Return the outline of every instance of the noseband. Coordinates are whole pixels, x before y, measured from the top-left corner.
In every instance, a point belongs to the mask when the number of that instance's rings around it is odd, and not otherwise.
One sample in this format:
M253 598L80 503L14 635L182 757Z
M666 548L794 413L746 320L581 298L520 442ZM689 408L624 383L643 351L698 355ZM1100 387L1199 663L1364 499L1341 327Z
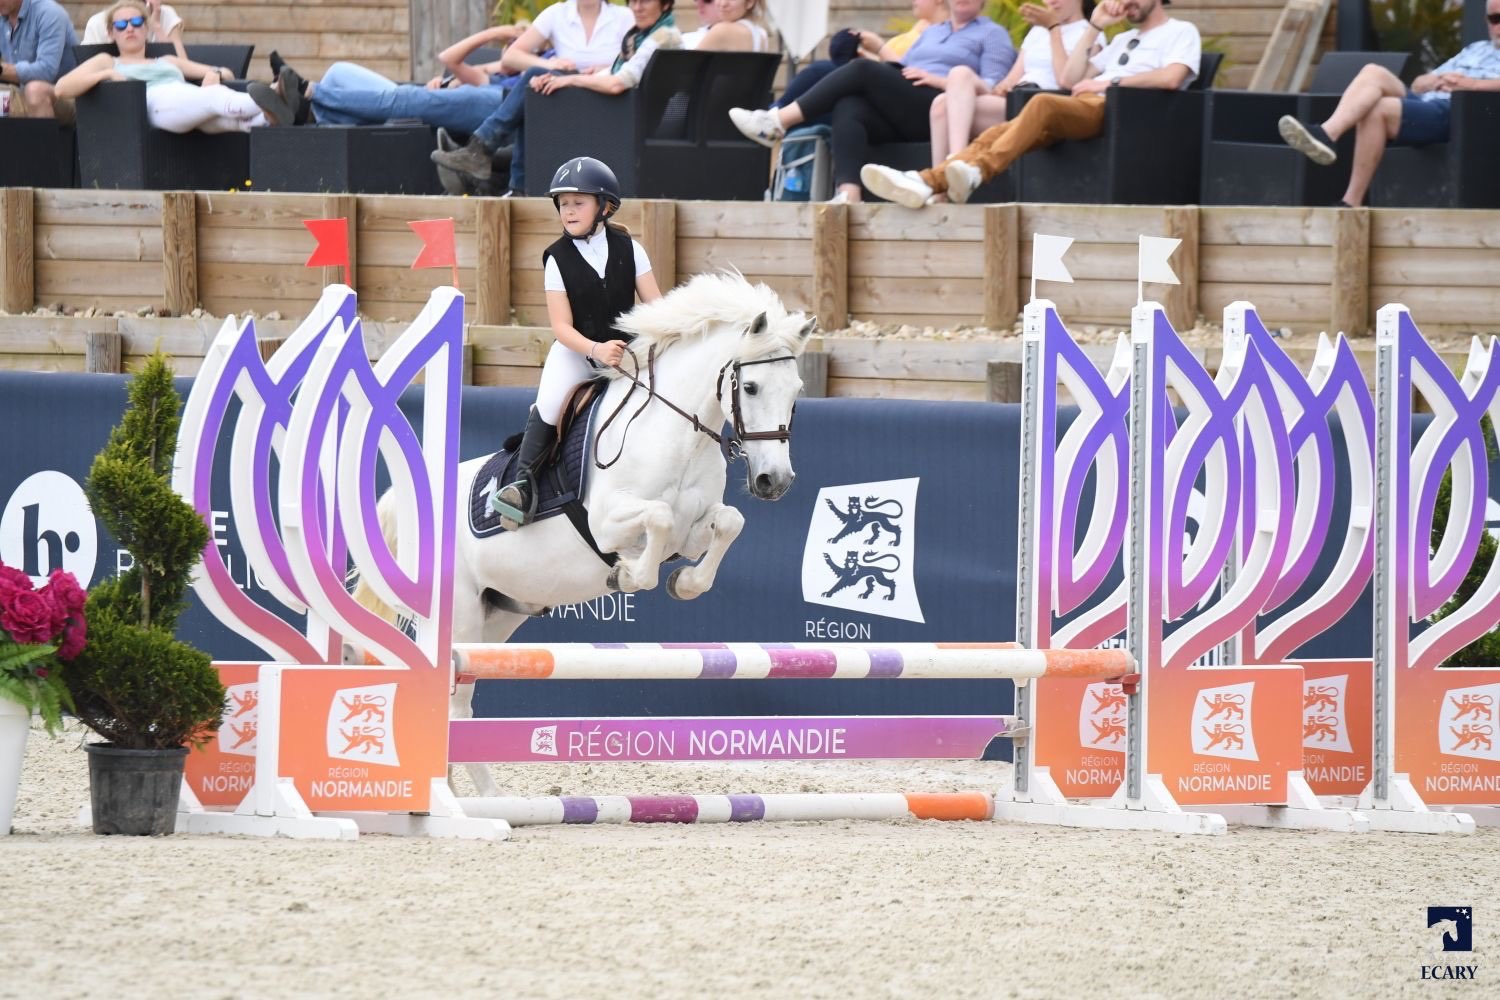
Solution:
M796 357L788 355L745 362L733 361L720 368L716 385L716 397L722 409L724 399L723 392L724 375L727 371L730 376L730 399L733 434L727 443L721 441L727 456L732 461L745 453L743 445L745 441L767 440L789 442L792 424L795 417L795 402L787 424L779 425L776 430L756 431L747 431L744 425L741 407L741 390L740 373L742 369L750 366L782 362L796 362ZM718 441L720 436L714 435Z
M795 404L788 422L775 430L747 431L742 417L740 372L744 367L781 362L796 362L795 356L787 355L745 362L731 360L720 368L716 382L716 398L722 410L724 399L724 376L729 373L732 434L727 437L701 423L697 416L679 407L654 389L656 346L653 342L649 351L646 367L649 383L641 381L635 374L616 365L616 370L633 384L625 397L604 422L595 438L595 467L605 470L618 462L624 451L624 435L653 397L692 424L694 430L707 436L718 444L727 460L733 461L744 454L744 442L763 440L789 442L792 422L795 416ZM648 396L627 421L619 452L608 463L600 462L598 455L598 443L607 428L622 411L637 387L645 391Z

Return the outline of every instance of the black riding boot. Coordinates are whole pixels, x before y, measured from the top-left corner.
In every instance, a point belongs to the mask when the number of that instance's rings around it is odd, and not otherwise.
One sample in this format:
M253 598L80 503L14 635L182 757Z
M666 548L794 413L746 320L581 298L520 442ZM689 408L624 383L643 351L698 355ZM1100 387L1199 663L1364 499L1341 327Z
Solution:
M522 440L518 447L517 479L503 487L491 500L491 508L501 516L502 526L507 530L515 530L531 521L535 513L536 495L534 485L536 472L543 458L556 440L556 428L544 421L533 406L529 413Z

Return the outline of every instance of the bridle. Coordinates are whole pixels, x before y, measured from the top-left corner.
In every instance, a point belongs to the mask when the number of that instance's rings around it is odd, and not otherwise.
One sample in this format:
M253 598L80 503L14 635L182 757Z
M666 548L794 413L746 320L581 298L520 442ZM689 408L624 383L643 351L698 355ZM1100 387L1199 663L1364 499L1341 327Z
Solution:
M648 352L646 371L650 383L642 382L637 376L640 370L639 361L627 346L626 352L636 363L635 372L627 371L621 365L614 368L633 384L620 403L601 425L594 442L594 461L596 468L606 469L617 463L624 451L626 435L631 425L653 398L689 422L694 429L715 441L728 461L733 461L745 454L744 443L748 441L771 440L789 443L795 412L795 403L788 421L774 430L747 431L742 416L740 371L744 368L764 364L797 361L794 355L786 355L750 361L729 361L719 369L715 394L722 410L724 399L724 377L728 372L730 385L731 434L727 437L702 423L696 415L688 412L655 390L655 365L657 345L653 343ZM601 462L598 456L598 444L607 428L623 410L637 387L644 389L648 396L626 422L618 452L608 463Z

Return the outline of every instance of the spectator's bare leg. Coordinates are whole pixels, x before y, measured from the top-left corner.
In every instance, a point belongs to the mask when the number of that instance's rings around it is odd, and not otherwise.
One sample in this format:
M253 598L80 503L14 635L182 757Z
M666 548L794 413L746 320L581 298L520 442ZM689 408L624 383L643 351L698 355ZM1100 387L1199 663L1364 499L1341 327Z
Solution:
M806 119L797 101L793 102L784 107L771 110L776 114L783 129L789 129L803 123Z
M22 90L22 98L25 105L27 116L33 118L53 118L55 114L54 106L55 90L51 83L35 80L25 84Z
M938 133L935 120L933 125L934 165L942 163L950 152L964 148L971 139L977 100L980 94L986 93L988 89L975 71L968 66L960 64L950 71L945 92L938 100L946 104L946 135L940 155L938 148Z
M929 110L929 120L932 161L934 165L941 164L947 157L952 147L949 145L948 126L949 117L948 104L948 96L946 92L935 98Z
M1375 64L1369 64L1362 68L1345 91L1332 115L1322 125L1329 137L1335 140L1362 122L1384 98L1400 98L1406 95L1407 89L1398 77L1385 68Z
M1392 96L1383 98L1376 104L1372 112L1360 119L1356 127L1354 152L1351 165L1350 181L1343 198L1344 202L1352 207L1362 206L1373 177L1389 141L1393 140L1399 131L1401 116L1401 98Z

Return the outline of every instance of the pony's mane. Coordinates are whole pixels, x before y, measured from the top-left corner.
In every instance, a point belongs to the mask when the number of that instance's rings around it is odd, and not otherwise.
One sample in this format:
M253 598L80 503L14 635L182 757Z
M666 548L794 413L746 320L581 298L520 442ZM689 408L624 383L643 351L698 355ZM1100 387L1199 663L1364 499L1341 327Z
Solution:
M761 312L766 313L769 325L767 344L796 353L799 347L798 329L787 330L787 310L777 294L763 283L752 284L736 271L699 275L653 302L639 305L618 320L618 328L635 335L631 350L642 358L653 344L659 351L678 341L703 338L712 328L731 323L745 330Z

